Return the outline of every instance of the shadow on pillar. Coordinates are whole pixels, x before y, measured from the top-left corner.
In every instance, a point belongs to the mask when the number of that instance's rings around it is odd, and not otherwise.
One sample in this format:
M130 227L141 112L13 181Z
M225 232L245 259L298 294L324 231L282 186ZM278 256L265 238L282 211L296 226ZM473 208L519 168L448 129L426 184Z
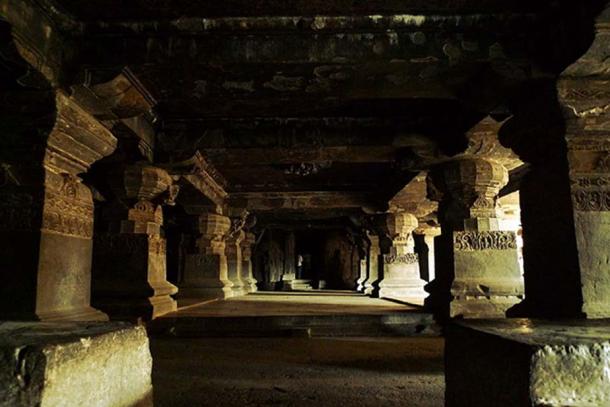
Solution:
M91 192L79 176L117 140L68 95L60 90L52 90L49 82L23 59L11 36L9 26L0 20L0 85L3 95L0 105L0 209L0 273L2 277L0 288L0 319L60 321L73 320L89 321L108 319L105 315L90 306L90 292L93 209ZM89 123L91 128L83 128L83 123ZM39 64L42 69L46 61L40 60Z
M443 322L449 320L450 310L450 305L453 298L451 294L451 287L455 277L454 272L454 261L453 238L452 233L443 233L435 238L434 249L434 253L436 261L436 278L425 286L425 290L430 294L424 301L424 306L426 310L433 313L438 322Z
M531 169L521 182L520 200L523 234L525 300L508 311L508 317L582 317L582 294L571 197L565 133L565 124L557 98L555 81L538 81L527 85L518 98L520 102L514 107L515 115L501 128L500 137L503 144L510 146L524 161L531 164Z

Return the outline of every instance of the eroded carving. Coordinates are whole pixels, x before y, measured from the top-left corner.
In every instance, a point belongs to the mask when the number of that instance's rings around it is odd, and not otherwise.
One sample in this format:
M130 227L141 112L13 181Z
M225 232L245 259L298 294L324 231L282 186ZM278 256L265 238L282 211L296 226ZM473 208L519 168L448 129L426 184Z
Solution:
M578 190L574 192L573 197L574 209L578 211L592 212L599 211L610 211L610 191L588 190Z
M454 249L457 251L468 251L491 250L510 250L517 249L516 233L505 231L487 231L483 232L454 232Z
M68 195L49 192L45 193L45 198L44 211L42 223L42 229L51 232L74 237L91 238L93 235L93 205L79 201L69 196L69 194L77 195L72 186L61 192L68 193Z
M384 255L384 264L417 264L419 260L418 254L414 253L407 253L405 254L390 254Z

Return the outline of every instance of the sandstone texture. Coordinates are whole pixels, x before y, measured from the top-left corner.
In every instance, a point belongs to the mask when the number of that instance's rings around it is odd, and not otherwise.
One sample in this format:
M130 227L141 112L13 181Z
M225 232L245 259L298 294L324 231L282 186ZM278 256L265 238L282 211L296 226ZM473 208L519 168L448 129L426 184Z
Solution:
M4 322L0 325L0 406L25 406L58 407L85 406L108 407L152 406L152 386L151 377L152 361L145 329L122 323L40 323Z

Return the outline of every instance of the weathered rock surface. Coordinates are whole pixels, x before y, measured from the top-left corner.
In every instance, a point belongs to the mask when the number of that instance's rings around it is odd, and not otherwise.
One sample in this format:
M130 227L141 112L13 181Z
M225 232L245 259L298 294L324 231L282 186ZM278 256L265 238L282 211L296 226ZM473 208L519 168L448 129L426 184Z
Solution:
M152 406L152 387L151 378L152 362L145 328L123 323L35 323L5 322L0 324L0 406L110 406L114 407L129 406Z
M450 326L447 331L446 350L446 406L605 406L610 405L610 326L607 321L550 322L526 319L508 320L484 320L463 322Z

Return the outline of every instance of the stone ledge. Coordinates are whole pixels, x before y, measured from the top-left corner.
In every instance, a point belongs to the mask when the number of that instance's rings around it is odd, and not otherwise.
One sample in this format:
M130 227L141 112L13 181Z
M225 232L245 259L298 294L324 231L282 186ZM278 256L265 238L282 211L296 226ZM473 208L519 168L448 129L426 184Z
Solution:
M152 406L152 385L151 380L152 362L145 328L123 323L58 323L2 322L0 326L0 405L15 406Z
M523 319L507 320L481 320L456 323L447 327L445 364L446 372L446 406L537 406L597 406L610 405L610 332L610 320L580 321L547 321Z

